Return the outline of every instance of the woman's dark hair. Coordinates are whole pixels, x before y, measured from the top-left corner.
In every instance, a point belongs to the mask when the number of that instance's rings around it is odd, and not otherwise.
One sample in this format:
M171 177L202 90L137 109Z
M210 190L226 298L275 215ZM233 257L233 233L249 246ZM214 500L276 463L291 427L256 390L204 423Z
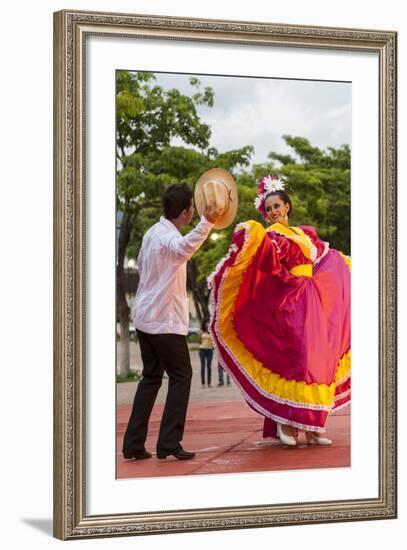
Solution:
M264 200L264 204L268 197L276 195L280 197L280 198L284 203L288 203L289 205L288 217L292 216L293 209L292 202L290 197L285 191L281 190L277 191L272 191L268 193L267 194Z
M192 203L192 192L188 185L184 184L170 184L165 190L162 201L165 219L166 218L170 220L178 218L182 211L189 209Z

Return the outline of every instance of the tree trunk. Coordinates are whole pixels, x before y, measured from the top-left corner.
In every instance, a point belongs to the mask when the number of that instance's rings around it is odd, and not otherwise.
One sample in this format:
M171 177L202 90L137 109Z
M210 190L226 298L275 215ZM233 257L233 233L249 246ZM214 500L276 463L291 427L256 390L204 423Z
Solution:
M129 330L129 319L130 309L126 299L124 283L124 262L127 246L129 242L132 228L132 223L128 214L124 213L119 234L118 254L116 270L117 286L117 314L120 325L120 354L118 354L119 360L119 374L126 377L130 371L130 353Z
M206 283L201 283L196 286L194 291L195 299L199 302L201 310L201 314L202 316L201 320L209 321L209 309L208 304L209 292Z
M193 258L187 263L187 276L188 274L187 285L188 289L192 292L192 296L194 301L195 309L196 309L199 321L202 322L202 320L209 320L209 313L208 302L209 292L206 286L206 282L198 283L197 280L197 268L196 263Z

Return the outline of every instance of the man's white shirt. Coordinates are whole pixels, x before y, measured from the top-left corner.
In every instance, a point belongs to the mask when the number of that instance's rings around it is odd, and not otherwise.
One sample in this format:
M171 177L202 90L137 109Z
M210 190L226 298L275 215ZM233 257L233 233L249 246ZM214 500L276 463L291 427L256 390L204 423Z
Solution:
M139 272L139 282L136 296L134 322L135 328L150 334L174 334L187 335L189 322L189 307L186 286L186 263L205 241L213 225L202 216L197 226L184 237L173 223L163 217L147 231L143 238L141 249L137 260Z

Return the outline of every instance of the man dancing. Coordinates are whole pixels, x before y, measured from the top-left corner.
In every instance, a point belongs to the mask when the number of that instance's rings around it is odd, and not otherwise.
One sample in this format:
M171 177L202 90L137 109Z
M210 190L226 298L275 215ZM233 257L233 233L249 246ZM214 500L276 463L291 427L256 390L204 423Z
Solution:
M137 262L140 278L137 292L134 324L137 331L143 365L142 378L138 385L123 443L123 455L125 459L146 459L152 456L145 447L149 420L165 371L169 377L168 390L157 442L157 458L162 459L173 456L180 460L193 458L195 453L184 450L181 444L184 430L192 376L192 370L186 338L189 322L189 312L186 288L186 263L205 241L221 213L215 201L207 205L197 226L184 237L179 230L191 222L194 211L191 189L185 184L173 184L166 188L163 198L164 216L145 233Z

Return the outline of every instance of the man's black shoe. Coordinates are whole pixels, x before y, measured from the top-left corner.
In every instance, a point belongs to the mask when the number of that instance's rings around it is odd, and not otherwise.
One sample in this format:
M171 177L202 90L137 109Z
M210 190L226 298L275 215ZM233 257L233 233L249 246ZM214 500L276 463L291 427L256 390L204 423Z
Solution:
M183 449L181 445L174 451L160 451L162 452L157 451L157 458L160 459L165 459L169 456L173 456L178 459L181 460L191 459L195 457L195 453L194 452L190 452Z
M123 455L124 459L128 460L129 459L134 459L138 460L147 459L152 457L152 454L145 449L141 449L143 450L134 451L130 453L123 453Z

